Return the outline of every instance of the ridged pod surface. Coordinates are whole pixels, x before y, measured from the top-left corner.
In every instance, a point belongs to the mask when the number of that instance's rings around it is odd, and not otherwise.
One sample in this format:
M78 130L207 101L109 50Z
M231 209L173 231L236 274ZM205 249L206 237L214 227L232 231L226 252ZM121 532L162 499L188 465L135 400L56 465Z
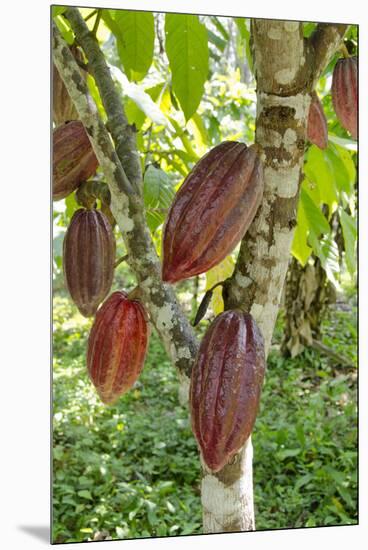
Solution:
M113 279L116 243L110 223L102 212L94 210L79 209L74 213L64 238L63 249L63 266L66 285L72 298L82 315L87 317L94 315L99 305L105 298L110 290Z
M145 311L143 306L139 301L129 299L126 293L118 291L112 294L97 311L96 317L89 336L87 355L87 366L90 377L102 401L107 404L111 404L132 387L142 370L148 344L149 334L149 328Z
M58 71L55 65L53 65L53 117L54 123L58 126L68 121L75 120L79 118L76 110L64 83L60 76ZM81 51L74 45L69 48L76 60L84 61Z
M53 200L59 200L66 197L71 193L84 181L96 173L98 162L82 122L78 121L71 121L60 126L53 131Z
M210 326L202 341L192 370L190 390L190 401L192 429L199 445L206 465L213 471L219 471L244 444L251 433L256 419L265 370L265 357L263 337L252 316L239 310L229 310L219 315Z
M343 127L350 132L353 138L357 140L358 94L358 82L357 57L351 57L349 58L343 58L338 60L334 68L331 91L332 99L335 112Z
M257 146L253 145L248 148L244 143L225 141L214 148L198 162L187 177L175 196L166 220L163 235L163 257L162 276L163 280L172 283L205 272L222 261L234 248L244 235L254 217L262 199L264 183L263 170Z
M307 129L307 137L309 141L317 146L321 149L325 149L328 144L328 135L327 122L323 108L322 104L315 92L312 93L312 98L309 110Z

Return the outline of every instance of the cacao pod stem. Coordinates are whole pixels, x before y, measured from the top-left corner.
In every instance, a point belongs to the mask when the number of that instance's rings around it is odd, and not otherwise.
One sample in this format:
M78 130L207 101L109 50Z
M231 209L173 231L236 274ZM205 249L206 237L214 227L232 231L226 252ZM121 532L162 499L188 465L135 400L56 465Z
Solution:
M196 326L202 319L205 315L213 295L213 292L215 288L221 285L223 286L224 285L224 281L222 281L217 283L212 287L206 291L203 297L199 306L194 320L192 324L192 326Z

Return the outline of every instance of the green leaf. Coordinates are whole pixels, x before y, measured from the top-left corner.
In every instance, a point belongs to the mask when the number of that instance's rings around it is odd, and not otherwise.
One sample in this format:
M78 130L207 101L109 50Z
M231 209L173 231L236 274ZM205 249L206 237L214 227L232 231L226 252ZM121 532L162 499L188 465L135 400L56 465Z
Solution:
M297 456L299 453L300 455L301 449L299 448L295 448L297 449L287 449L279 451L277 454L280 460L284 460L284 459Z
M221 52L223 52L226 46L226 42L216 34L209 30L207 30L208 34L208 38L210 42L216 46L220 51Z
M300 200L310 229L318 236L322 233L330 233L330 226L327 220L321 211L306 191L302 187Z
M69 26L64 19L59 16L55 16L55 22L63 38L67 43L68 45L72 45L74 41L74 35L72 31Z
M52 6L52 17L54 18L59 15L60 15L66 11L67 9L67 7L65 6Z
M175 193L173 185L167 174L162 170L150 164L144 175L144 187L143 191L147 222L151 232L154 232L164 221L166 217L166 211L170 206Z
M324 152L314 145L312 145L309 149L307 156L307 161L304 168L305 174L309 182L309 188L305 182L304 188L308 190L308 193L311 197L316 205L326 204L328 206L329 216L331 216L338 201L336 181L333 169Z
M208 76L209 65L208 36L206 27L200 22L198 16L194 15L172 14L166 14L165 19L165 31L166 39L165 46L172 75L172 84L174 92L180 103L182 109L187 121L196 112L204 91L204 84Z
M152 64L154 47L154 18L153 13L148 12L113 10L103 10L103 18L105 23L116 37L118 54L127 76L130 80L138 81L144 78Z
M92 496L89 490L81 490L76 494L81 497L87 499L92 499Z
M69 219L70 220L75 211L80 208L80 206L76 201L74 192L67 197L65 198L66 210L65 209L66 215Z
M226 41L229 40L229 34L223 25L218 18L219 17L213 16L210 17L211 22L215 25L216 28L221 34Z
M356 220L350 216L342 209L339 212L340 221L341 223L344 240L345 248L345 258L347 269L352 276L356 270L356 253L357 231Z
M348 194L350 194L352 190L352 182L351 178L344 161L342 159L339 154L339 152L335 146L332 144L325 152L325 156L328 160L333 171L337 188L340 192L344 191ZM344 151L343 149L340 150Z
M345 138L343 138L334 134L329 133L328 136L328 140L348 150L357 151L357 142L351 139Z
M312 248L308 244L308 230L309 226L303 209L301 203L299 203L298 211L297 216L297 224L293 240L291 251L293 255L300 263L304 267L306 263L312 252Z
M244 47L247 61L249 67L253 74L253 58L252 53L250 47L250 32L247 25L247 20L244 18L234 18L234 20L238 29L240 37L240 48L243 49Z

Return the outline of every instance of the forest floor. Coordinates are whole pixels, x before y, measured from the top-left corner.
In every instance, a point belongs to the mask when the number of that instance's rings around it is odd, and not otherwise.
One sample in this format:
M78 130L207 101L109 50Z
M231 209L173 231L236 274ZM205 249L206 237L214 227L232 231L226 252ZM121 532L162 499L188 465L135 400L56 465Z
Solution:
M87 375L85 361L86 342L91 321L83 318L67 298L57 294L54 299L53 368L53 539L56 543L94 540L201 534L200 471L196 444L191 431L187 408L179 404L177 377L156 334L152 333L147 360L142 374L133 389L108 408L101 403ZM278 321L270 354L260 410L252 437L254 449L254 491L257 530L352 524L357 523L357 335L356 307L354 300L331 307L323 324L322 343L352 360L352 366L341 366L332 358L310 348L294 359L281 357L279 351L283 328L281 315Z

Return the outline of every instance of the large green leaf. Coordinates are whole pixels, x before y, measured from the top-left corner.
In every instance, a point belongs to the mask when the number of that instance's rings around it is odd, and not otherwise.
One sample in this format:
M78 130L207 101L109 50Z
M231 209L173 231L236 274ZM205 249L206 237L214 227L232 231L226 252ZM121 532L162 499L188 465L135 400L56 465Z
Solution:
M129 80L139 81L146 75L152 63L154 47L154 18L153 13L149 12L130 11L120 10L103 10L103 18L105 23L116 37L118 53L125 72Z
M249 68L253 73L253 59L250 47L250 32L247 25L247 20L244 18L234 18L234 20L238 29L239 33L238 47L245 50L245 54Z
M301 203L299 203L297 215L297 224L294 235L291 251L294 257L299 261L302 266L305 266L312 252L312 248L308 244L308 237L309 225L307 220Z
M207 30L196 15L172 14L166 14L165 19L165 34L166 36L165 47L169 62L172 75L172 84L174 92L180 103L182 109L187 121L196 112L204 91L204 84L208 76L208 72L209 68L208 63L209 58Z
M350 155L343 148L338 148L332 144L331 144L325 152L325 157L329 163L330 167L334 174L336 185L340 193L341 192L345 191L348 195L352 192L354 183L354 179L351 178L352 172L349 173L346 163L347 160L346 155L351 159ZM339 151L344 154L345 154L343 159ZM355 174L355 168L354 170L354 176Z
M315 203L306 191L302 187L300 199L302 207L304 211L307 222L308 222L309 230L314 232L317 237L321 234L330 233L330 226L327 220L320 209Z
M175 191L172 181L164 171L152 165L149 165L144 175L144 188L143 192L146 211L146 217L148 225L152 233L163 223L166 217L167 211L171 204Z
M348 270L352 275L356 272L356 252L357 232L356 219L350 216L342 209L339 212L340 220L344 239L345 249L345 259Z
M309 149L307 156L307 161L304 167L304 171L310 185L305 184L304 189L308 191L308 193L316 204L319 205L325 204L328 206L329 216L331 216L338 202L337 186L336 184L334 170L324 152L317 147L312 145Z

